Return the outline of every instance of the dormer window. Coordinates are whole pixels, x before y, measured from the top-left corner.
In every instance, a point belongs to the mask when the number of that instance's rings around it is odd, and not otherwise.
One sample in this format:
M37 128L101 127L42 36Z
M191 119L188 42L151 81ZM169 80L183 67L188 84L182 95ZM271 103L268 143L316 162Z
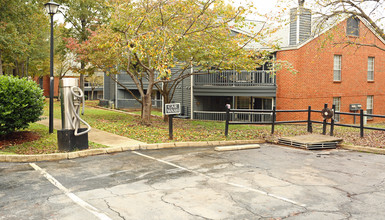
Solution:
M351 16L353 17L348 18L347 23L347 36L350 36L359 37L359 21L358 17Z

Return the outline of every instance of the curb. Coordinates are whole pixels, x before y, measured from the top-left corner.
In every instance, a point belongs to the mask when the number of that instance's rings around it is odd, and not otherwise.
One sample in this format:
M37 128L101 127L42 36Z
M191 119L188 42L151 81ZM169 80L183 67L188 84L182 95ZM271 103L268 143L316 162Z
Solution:
M48 161L52 161L70 159L105 154L109 154L121 152L125 151L142 150L150 150L171 148L192 147L209 147L222 146L237 145L256 144L265 143L265 140L237 140L235 141L214 141L192 142L180 142L170 143L148 144L141 144L119 147L102 148L71 152L63 153L46 154L32 155L0 155L0 162L29 162Z
M214 150L217 151L234 151L239 150L252 149L256 149L260 148L260 145L258 144L247 144L245 145L237 145L225 146L215 147Z
M383 148L378 148L366 147L350 145L344 144L340 144L342 145L338 145L339 148L349 150L363 152L368 153L381 154L385 154L385 149Z

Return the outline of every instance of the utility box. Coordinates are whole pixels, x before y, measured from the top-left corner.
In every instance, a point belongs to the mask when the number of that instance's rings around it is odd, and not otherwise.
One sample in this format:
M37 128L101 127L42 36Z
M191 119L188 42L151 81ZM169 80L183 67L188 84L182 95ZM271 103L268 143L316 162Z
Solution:
M360 104L350 104L350 111L360 111L358 110L362 109L362 105Z

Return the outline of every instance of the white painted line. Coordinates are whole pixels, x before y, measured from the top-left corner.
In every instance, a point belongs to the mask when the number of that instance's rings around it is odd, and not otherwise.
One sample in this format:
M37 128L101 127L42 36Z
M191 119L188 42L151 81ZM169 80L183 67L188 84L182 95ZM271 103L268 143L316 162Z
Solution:
M40 172L43 176L55 186L59 189L68 197L74 202L83 208L97 217L102 220L112 220L107 215L101 212L97 209L80 198L74 194L72 193L59 182L52 176L44 170L42 169L34 163L29 163L29 165L35 169L35 170Z
M304 207L306 207L306 204L302 204L284 197L273 194L260 190L249 187L239 184L228 182L222 181L204 174L198 172L178 165L164 160L155 158L135 151L132 152L132 153L163 163L167 164L174 167L193 173L197 175L203 176L211 180L230 185L236 187L248 190L254 192L271 197L277 199L299 206Z

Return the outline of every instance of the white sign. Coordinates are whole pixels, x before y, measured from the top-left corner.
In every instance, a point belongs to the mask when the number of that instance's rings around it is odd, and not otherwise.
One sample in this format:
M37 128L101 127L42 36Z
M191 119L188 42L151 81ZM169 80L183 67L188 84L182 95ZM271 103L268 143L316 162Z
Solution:
M172 103L170 104L165 104L165 115L167 115L180 114L181 110L180 103Z

